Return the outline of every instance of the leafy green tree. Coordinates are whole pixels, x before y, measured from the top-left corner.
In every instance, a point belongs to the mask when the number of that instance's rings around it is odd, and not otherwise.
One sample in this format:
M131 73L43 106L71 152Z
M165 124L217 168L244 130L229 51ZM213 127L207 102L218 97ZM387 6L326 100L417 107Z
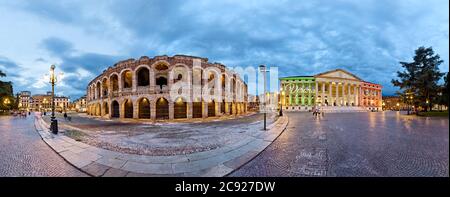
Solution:
M15 99L14 100L13 94L12 83L10 82L6 82L0 81L0 109L3 110L7 109L11 109L11 107L14 107ZM6 74L1 71L0 72L0 77L6 77ZM9 102L9 104L5 104L4 101L7 99Z
M449 72L447 72L447 73L444 77L444 83L441 87L440 95L439 99L438 104L443 105L448 107L449 101L448 83L448 81Z
M418 93L418 91L415 84L418 79L419 72L419 68L417 64L413 63L404 62L400 62L401 65L404 69L404 71L397 71L397 75L399 79L393 79L392 81L393 85L399 87L401 91L397 91L397 93L400 97L404 103L407 103L415 106L417 98L413 96ZM409 113L409 108L408 110L408 115Z
M400 62L401 66L405 69L403 72L397 72L399 80L397 79L392 80L393 85L400 88L399 94L403 97L408 98L414 106L421 106L426 110L430 109L437 100L440 89L438 82L444 74L439 71L439 65L443 63L439 55L434 53L432 47L427 48L423 47L420 47L415 51L414 62Z
M419 104L427 111L432 109L433 104L436 104L440 87L438 83L444 74L439 71L439 65L443 63L443 60L441 60L439 55L434 53L432 47L427 48L421 47L416 50L416 55L414 58L414 62L417 63L420 69L417 83Z

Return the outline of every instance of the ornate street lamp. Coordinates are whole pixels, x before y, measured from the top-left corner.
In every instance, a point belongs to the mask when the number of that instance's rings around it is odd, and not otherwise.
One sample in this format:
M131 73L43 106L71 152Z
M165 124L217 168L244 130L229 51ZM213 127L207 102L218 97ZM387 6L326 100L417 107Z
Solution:
M58 132L58 126L57 121L55 117L55 106L54 91L54 87L57 81L57 78L54 71L55 69L55 65L51 65L50 72L50 82L52 86L52 92L51 96L52 98L51 104L52 110L51 119L51 123L50 130L53 132L51 133L57 134Z
M280 95L280 111L279 116L283 116L283 107L282 103L283 105L283 100L284 92L283 88L279 89L281 90Z
M260 65L259 67L260 71L263 75L263 84L264 88L263 99L264 97L263 104L264 121L264 130L266 130L266 72L268 72L265 65Z

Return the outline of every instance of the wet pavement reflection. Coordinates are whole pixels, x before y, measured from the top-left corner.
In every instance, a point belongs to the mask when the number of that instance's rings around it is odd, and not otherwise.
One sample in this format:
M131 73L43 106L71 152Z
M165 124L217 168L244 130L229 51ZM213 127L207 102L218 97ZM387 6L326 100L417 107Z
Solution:
M279 138L257 157L230 175L233 176L362 176L449 176L449 127L449 118L408 116L398 112L343 113L327 114L321 119L313 118L311 113L288 113L290 123L287 129Z

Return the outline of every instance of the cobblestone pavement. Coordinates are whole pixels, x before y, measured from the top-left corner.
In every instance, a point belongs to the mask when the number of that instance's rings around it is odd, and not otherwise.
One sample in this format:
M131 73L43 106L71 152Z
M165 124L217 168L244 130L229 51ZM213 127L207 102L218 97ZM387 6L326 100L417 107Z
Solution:
M41 138L34 128L34 117L30 116L23 118L8 116L0 116L0 177L9 176L88 176L66 162L62 158L43 142Z
M58 116L59 122L61 126L68 125L67 130L77 130L83 134L77 136L77 139L84 143L106 149L123 153L138 154L156 156L162 156L194 153L216 149L241 141L249 140L263 128L262 114L256 114L238 117L234 119L211 120L209 119L204 123L200 119L193 123L183 122L136 122L135 120L121 121L114 121L94 118L90 118L77 114L69 114L72 118L71 122L64 120L59 113ZM270 116L267 124L271 124L275 120L275 116ZM44 119L48 122L50 117L46 116Z
M314 119L310 113L289 113L289 124L285 132L257 157L230 175L231 176L337 176L341 177L354 176L449 176L449 119L436 117L430 118L423 117L407 116L397 112L380 112L372 113L343 113L327 114L323 119Z

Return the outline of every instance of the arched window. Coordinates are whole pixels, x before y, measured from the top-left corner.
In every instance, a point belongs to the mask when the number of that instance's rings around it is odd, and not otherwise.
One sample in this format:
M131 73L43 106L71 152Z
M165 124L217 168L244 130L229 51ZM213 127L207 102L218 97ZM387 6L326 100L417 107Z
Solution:
M132 88L132 75L131 71L128 70L122 73L122 78L123 88Z
M148 69L144 67L142 68L140 68L137 73L138 81L138 86L149 86L150 79L149 75L150 77L149 69Z
M119 90L118 76L115 74L113 75L112 75L110 79L112 91L114 91L114 92Z
M162 90L163 86L167 85L167 78L163 76L161 76L157 78L156 80L156 84L158 87L159 85Z

